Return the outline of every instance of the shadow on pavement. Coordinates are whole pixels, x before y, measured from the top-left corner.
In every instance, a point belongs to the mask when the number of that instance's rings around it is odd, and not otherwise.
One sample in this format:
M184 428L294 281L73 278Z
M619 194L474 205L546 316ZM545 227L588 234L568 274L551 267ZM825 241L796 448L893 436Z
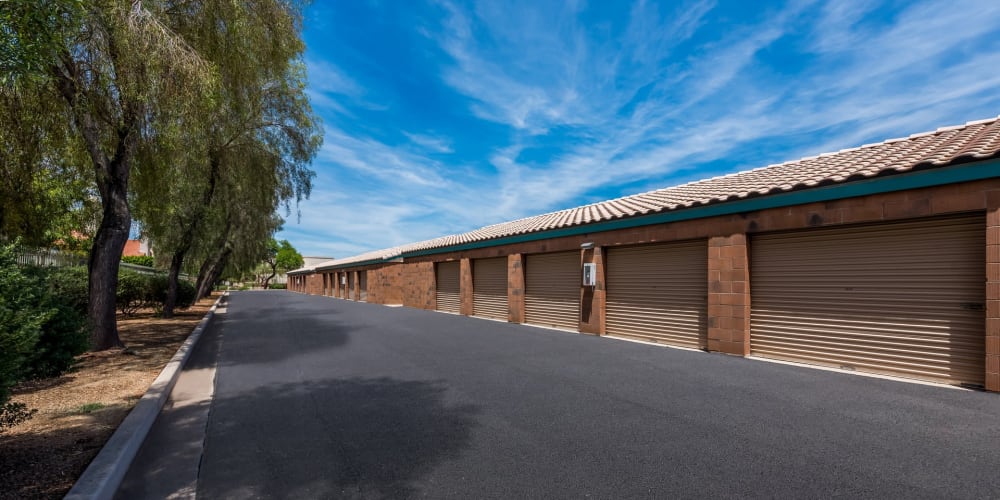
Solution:
M419 495L412 483L441 462L456 458L467 447L479 408L472 406L448 406L444 400L445 386L439 383L378 378L354 378L350 379L269 386L237 397L217 399L213 407L197 494L206 498L266 497L270 498L345 497L403 498Z

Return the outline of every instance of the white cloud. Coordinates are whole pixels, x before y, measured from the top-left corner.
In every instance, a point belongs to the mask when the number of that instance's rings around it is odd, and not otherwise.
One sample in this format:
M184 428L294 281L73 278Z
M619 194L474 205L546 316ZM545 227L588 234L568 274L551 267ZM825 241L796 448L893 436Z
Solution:
M642 182L682 172L686 181L699 166L724 158L733 170L751 168L995 115L1000 111L1000 35L1000 3L986 1L907 2L893 15L870 19L873 4L856 2L796 3L763 15L755 23L731 29L713 28L714 2L691 2L668 11L653 2L636 1L621 34L581 23L579 14L584 5L478 3L472 10L448 3L442 25L417 27L451 58L440 69L441 82L468 99L465 106L471 116L510 128L510 136L491 138L494 150L472 165L454 164L453 155L458 139L430 133L401 132L409 139L400 146L330 128L319 161L366 178L364 192L350 192L329 181L338 195L312 200L303 205L303 226L312 234L326 234L314 243L343 256L468 230L484 225L577 205L597 193L622 186L663 187ZM778 43L808 55L791 74L783 74L762 56ZM328 68L328 94L364 101L364 92ZM539 158L526 154L534 148L549 148L550 155ZM757 146L765 142L785 145L778 149ZM808 142L780 140L795 137L812 137ZM701 177L725 173L707 169ZM735 151L752 158L734 158Z
M413 143L432 152L443 153L452 153L453 151L451 141L443 137L438 136L403 132L404 135Z

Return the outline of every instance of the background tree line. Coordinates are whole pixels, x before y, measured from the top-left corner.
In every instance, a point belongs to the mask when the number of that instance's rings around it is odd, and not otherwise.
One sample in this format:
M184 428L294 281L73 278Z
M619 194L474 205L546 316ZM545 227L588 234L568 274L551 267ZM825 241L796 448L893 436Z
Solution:
M313 173L308 167L321 144L322 130L305 93L304 45L301 38L303 4L292 0L10 0L0 3L0 183L0 236L35 245L89 246L87 311L93 350L121 347L116 320L119 261L135 220L169 270L163 316L171 316L177 304L178 276L184 271L197 276L196 296L206 296L221 276L249 271L270 255L272 237L292 210L292 205L309 196Z

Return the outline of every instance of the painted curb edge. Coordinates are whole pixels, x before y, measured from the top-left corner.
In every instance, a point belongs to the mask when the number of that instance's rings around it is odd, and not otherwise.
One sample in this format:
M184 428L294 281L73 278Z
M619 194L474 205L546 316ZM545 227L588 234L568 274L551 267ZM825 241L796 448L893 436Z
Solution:
M229 296L229 292L225 292L217 300L162 370L142 397L121 423L64 498L68 500L113 499L135 457L168 398L195 346L214 316L223 299Z

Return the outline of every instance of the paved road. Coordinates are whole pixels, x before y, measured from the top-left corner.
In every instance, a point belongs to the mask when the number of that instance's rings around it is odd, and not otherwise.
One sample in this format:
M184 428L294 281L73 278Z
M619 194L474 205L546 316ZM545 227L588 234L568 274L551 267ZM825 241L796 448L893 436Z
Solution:
M202 498L584 498L756 497L983 498L1000 495L1000 395L896 382L704 353L665 348L405 308L393 308L283 292L246 292L232 295L228 309L200 346L218 358L215 388L196 488ZM190 435L203 420L175 418L176 436Z

